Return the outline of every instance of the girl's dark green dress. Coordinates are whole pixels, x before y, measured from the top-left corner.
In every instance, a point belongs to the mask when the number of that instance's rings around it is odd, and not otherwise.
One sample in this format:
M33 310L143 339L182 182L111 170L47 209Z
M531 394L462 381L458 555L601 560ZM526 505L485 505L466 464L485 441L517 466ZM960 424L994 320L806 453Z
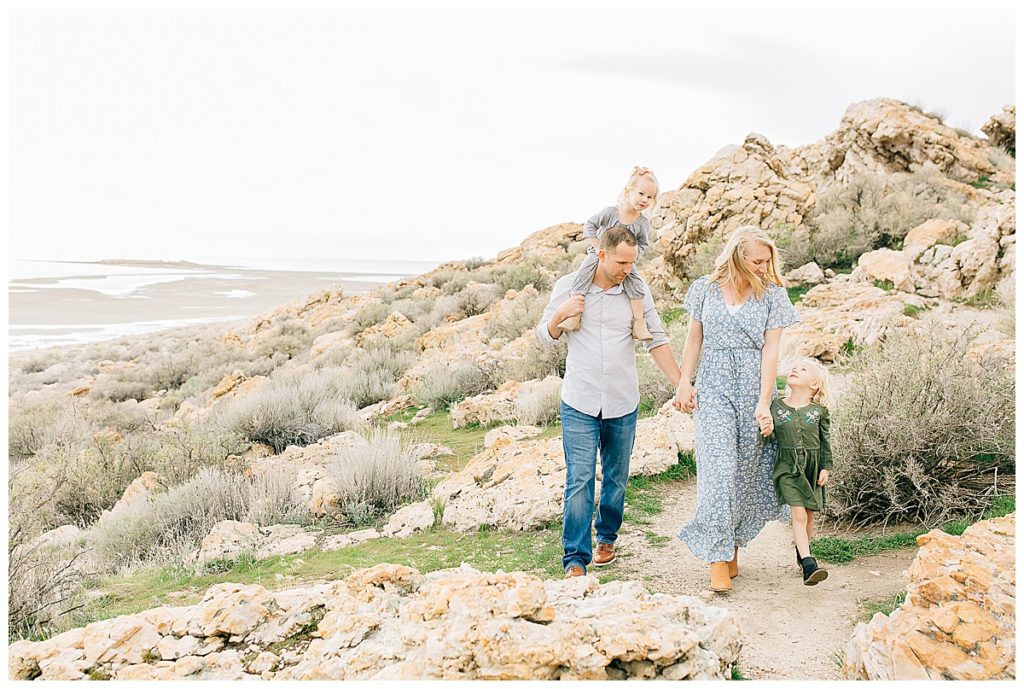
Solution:
M771 402L770 408L774 423L773 435L779 443L773 475L773 482L777 496L782 503L792 506L802 506L812 511L820 511L824 508L825 488L817 485L818 474L822 469L832 470L832 456L829 437L829 411L824 407L813 402L798 409L789 406L779 397Z

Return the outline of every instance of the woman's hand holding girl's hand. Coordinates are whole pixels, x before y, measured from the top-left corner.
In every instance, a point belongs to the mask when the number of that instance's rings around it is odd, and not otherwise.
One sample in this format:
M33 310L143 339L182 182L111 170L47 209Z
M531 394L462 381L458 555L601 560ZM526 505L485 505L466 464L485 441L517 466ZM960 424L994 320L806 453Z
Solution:
M755 418L759 426L761 434L766 437L770 435L773 431L774 427L773 419L771 414L769 405L763 402L759 402L755 408Z
M817 486L823 486L827 483L829 476L829 470L821 470L817 482Z

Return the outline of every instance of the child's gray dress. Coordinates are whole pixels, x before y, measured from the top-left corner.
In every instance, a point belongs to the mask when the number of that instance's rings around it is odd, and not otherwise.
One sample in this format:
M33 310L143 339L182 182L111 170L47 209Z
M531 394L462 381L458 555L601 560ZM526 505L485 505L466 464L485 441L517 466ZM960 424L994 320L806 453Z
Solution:
M702 322L703 344L696 381L697 407L693 414L696 435L697 507L695 516L678 534L695 556L706 562L732 561L735 546L743 547L757 535L767 521L785 518L786 511L777 500L772 479L777 442L762 436L754 415L760 392L761 349L765 341L765 331L798 323L800 319L784 287L771 285L760 302L752 297L734 314L728 313L720 286L704 276L693 282L682 305L692 319ZM773 387L772 398L778 396Z
M591 217L584 226L584 238L600 237L610 228L620 225L630 230L637 239L638 260L649 245L649 222L642 214L635 222L628 224L619 222L618 206L609 206ZM570 290L570 295L580 295L588 292L595 276L598 263L597 253L592 247L588 247L587 253ZM643 299L645 295L645 286L634 265L623 283L624 291L631 300Z

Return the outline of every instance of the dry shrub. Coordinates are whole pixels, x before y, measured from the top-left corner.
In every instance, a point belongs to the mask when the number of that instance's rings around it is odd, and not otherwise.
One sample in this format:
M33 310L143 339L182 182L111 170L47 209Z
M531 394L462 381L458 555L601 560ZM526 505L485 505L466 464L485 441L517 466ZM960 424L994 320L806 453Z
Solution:
M330 465L329 471L339 495L338 503L343 520L356 524L365 524L392 512L403 503L422 499L426 494L426 487L417 465L419 460L410 443L391 431L376 429L367 436L368 444L342 449Z
M432 407L437 410L448 408L454 403L486 391L491 387L488 374L474 365L445 362L428 371L418 382L414 388L413 394L417 401L423 405Z
M327 436L358 427L361 423L354 405L343 397L344 382L337 369L324 369L273 377L261 387L245 396L224 405L215 411L215 422L223 428L252 442L269 444L278 454L290 445L304 446L314 443Z
M925 336L893 333L878 347L862 351L852 359L851 390L832 415L832 441L836 463L825 510L833 516L859 525L908 521L933 526L960 516L980 514L996 495L1012 489L1014 466L1014 383L1012 362L1002 359L973 360L967 356L972 334L961 333L948 337L936 326Z
M91 531L91 538L100 567L105 571L114 572L144 563L150 564L181 563L195 550L218 522L225 520L245 521L263 525L282 523L305 523L309 517L306 506L294 499L291 493L291 477L282 472L249 476L215 467L205 467L190 479L128 507L114 519L102 519Z
M811 228L809 238L795 237L793 245L787 246L791 266L796 267L813 260L823 267L852 265L862 254L877 248L899 249L907 232L927 220L935 218L954 219L970 224L973 218L962 194L952 189L950 183L934 165L927 165L913 172L884 177L870 174L858 175L843 186L836 185L819 190L816 201L815 214L808 222ZM806 255L799 254L801 246L806 246Z

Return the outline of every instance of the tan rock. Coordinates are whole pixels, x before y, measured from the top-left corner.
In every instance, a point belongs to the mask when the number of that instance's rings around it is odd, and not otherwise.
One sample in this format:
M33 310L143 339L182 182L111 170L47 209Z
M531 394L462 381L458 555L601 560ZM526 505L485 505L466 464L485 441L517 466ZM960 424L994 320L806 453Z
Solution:
M994 145L1009 150L1015 150L1015 105L1008 105L1003 107L1002 112L994 115L981 126L981 131L985 133Z
M368 338L381 337L389 339L396 337L399 333L413 325L411 321L398 311L394 311L385 320L358 333L354 338L356 345L361 346Z
M785 274L785 280L792 286L810 285L811 286L819 284L825 281L825 274L816 262L810 262Z
M229 561L234 560L244 553L255 553L260 541L260 533L258 525L234 520L224 520L215 525L211 531L203 540L198 552L198 563L203 564L220 559Z
M904 239L903 252L911 261L915 261L923 252L936 244L950 244L958 235L966 236L969 228L963 223L955 220L931 219L909 230Z
M383 535L389 537L404 538L413 534L433 527L435 518L432 506L428 501L422 501L401 508L393 514L383 529Z
M151 500L153 494L164 489L161 477L157 473L147 471L131 482L124 492L121 498L112 508L101 513L98 523L104 524L112 520L118 520L123 518L141 505Z
M140 664L153 653L160 640L160 636L153 625L144 618L137 616L126 616L89 624L85 627L82 639L84 651L84 658L94 664L108 663Z
M484 447L488 448L495 444L499 439L506 439L514 442L521 440L535 438L543 433L543 429L537 426L521 425L510 426L506 425L491 430L486 433L484 441Z
M309 351L310 360L315 360L328 353L338 352L344 354L351 352L356 345L353 339L349 337L346 331L329 332L314 339Z
M870 283L879 282L891 282L895 289L908 292L913 292L915 287L915 278L912 261L901 252L883 248L863 254L859 257L857 266L851 276L854 281L861 281Z
M906 601L890 615L876 614L869 623L858 625L848 645L844 673L848 679L962 679L966 680L1011 679L1015 676L1015 514L1006 517L983 521L971 526L959 538L936 529L918 538L919 551L908 572L909 580Z
M785 370L792 359L801 356L814 356L827 363L835 362L847 341L859 346L872 345L893 330L917 330L925 328L923 323L905 315L904 310L909 303L922 308L925 302L921 297L898 291L889 292L864 282L841 281L837 279L810 289L802 298L797 308L802 322L784 330L780 346L780 370Z

